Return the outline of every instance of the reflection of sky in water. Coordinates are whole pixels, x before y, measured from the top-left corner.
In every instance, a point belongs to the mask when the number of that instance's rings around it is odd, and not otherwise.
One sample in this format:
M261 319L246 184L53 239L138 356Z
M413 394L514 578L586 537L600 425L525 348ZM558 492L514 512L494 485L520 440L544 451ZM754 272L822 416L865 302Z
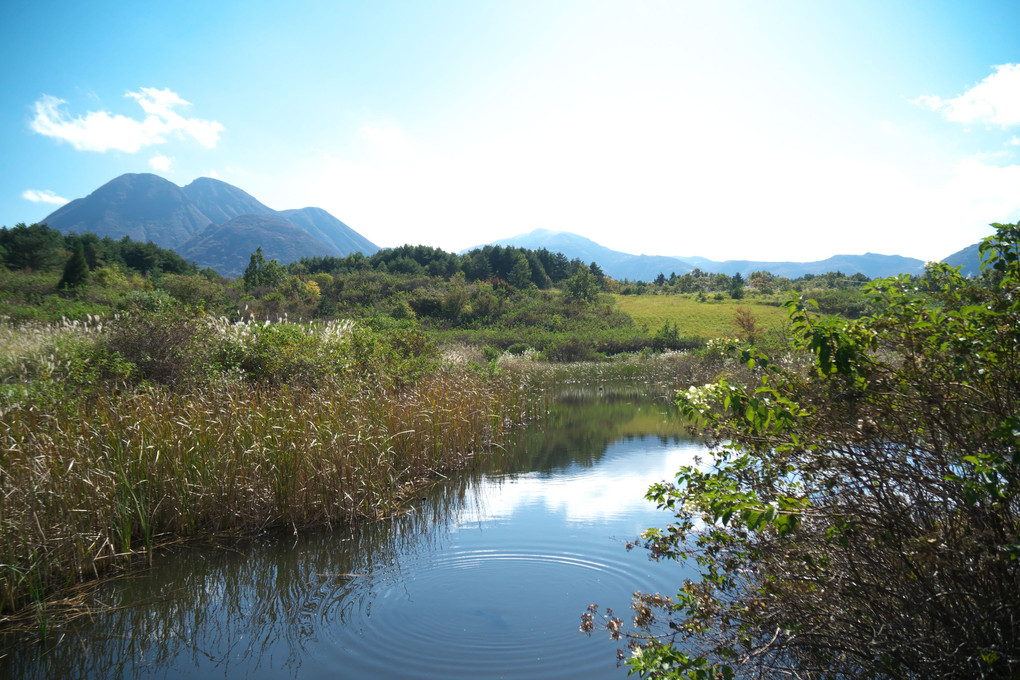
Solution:
M542 472L533 472L510 476L485 477L477 485L477 504L468 504L460 515L458 526L470 525L486 521L508 521L519 511L539 506L569 522L587 523L602 522L623 516L642 516L655 506L643 498L650 484L659 481L672 481L681 466L694 464L696 456L704 456L705 448L700 443L685 441L663 443L659 437L636 437L610 444L603 459L595 466L588 467L573 463L552 475Z
M225 551L214 545L183 549L130 578L111 582L98 598L112 607L60 631L48 648L27 644L0 652L0 677L136 678L258 677L345 678L373 677L460 680L489 676L533 680L575 677L612 679L625 674L615 666L615 643L604 636L589 639L578 632L580 613L593 601L625 610L634 591L670 592L684 576L683 565L650 562L643 550L628 552L620 543L671 518L643 498L650 483L672 479L677 469L704 453L704 447L681 437L682 426L667 419L667 409L629 395L621 398L600 394L554 407L551 419L523 432L519 442L480 462L482 470L456 475L424 493L404 513L384 521L328 532L269 537Z

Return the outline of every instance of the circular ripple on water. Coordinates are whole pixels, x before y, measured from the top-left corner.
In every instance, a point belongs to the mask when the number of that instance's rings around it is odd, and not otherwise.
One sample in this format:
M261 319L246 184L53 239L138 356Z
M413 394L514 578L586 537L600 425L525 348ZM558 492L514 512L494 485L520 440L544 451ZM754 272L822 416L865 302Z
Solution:
M352 578L326 597L319 612L318 639L332 643L332 650L318 650L356 677L360 672L380 677L479 677L485 675L508 678L565 677L619 677L613 652L615 646L604 633L590 640L579 632L580 614L591 600L626 608L632 591L641 587L642 559L602 559L532 545L525 550L464 550L407 558L381 567L369 574Z

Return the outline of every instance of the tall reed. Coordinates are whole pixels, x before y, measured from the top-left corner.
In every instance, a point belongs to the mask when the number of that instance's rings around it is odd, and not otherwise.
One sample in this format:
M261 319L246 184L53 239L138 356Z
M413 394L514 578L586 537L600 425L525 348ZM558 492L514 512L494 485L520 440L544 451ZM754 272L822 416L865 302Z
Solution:
M0 610L11 611L150 551L160 542L218 532L248 533L281 526L297 528L348 522L392 514L423 481L466 465L472 456L501 438L509 426L527 417L528 397L518 373L491 374L445 365L408 381L368 371L325 374L315 381L270 386L227 371L180 387L148 383L111 389L78 390L63 400L25 398L17 390L0 394Z

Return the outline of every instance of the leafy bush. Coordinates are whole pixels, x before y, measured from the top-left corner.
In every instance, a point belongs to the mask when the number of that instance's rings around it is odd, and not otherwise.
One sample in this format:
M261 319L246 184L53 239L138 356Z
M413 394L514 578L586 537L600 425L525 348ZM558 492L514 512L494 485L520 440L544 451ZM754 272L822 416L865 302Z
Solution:
M736 671L749 677L850 678L1003 678L1020 676L1020 481L1020 360L1020 224L1002 226L981 248L994 275L976 283L941 264L933 274L934 296L918 290L908 277L878 281L866 290L881 311L859 320L812 316L799 304L791 303L793 343L776 362L749 347L742 350L741 361L755 369L758 379L739 384L726 380L682 393L678 402L688 416L703 418L716 442L710 466L681 468L676 483L653 485L648 496L676 516L669 527L645 531L643 542L657 558L696 558L701 580L686 582L673 598L643 595L636 597L633 670L657 677L732 677ZM583 625L592 630L596 612L588 611ZM620 622L610 615L607 625L618 635Z
M329 375L337 373L321 361L318 352L321 344L316 337L301 327L293 324L239 324L241 332L232 334L219 343L212 356L215 365L222 370L236 370L253 382L280 384L291 382L312 383L318 375Z

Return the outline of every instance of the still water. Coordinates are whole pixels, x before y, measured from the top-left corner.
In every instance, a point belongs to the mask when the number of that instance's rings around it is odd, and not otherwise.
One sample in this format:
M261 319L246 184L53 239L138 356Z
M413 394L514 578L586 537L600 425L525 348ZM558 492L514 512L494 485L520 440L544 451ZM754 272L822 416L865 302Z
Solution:
M673 593L685 574L676 563L651 563L640 549L628 553L623 543L649 526L664 524L669 518L642 498L649 483L670 478L679 466L691 463L704 447L685 436L683 425L668 404L632 388L562 390L549 399L549 417L540 425L521 431L512 443L481 463L477 470L438 483L398 517L362 527L163 552L149 568L103 587L95 594L94 613L49 633L45 644L6 640L0 678L623 678L627 671L616 666L616 643L603 633L587 638L579 632L580 614L590 602L612 607L626 619L633 591Z

